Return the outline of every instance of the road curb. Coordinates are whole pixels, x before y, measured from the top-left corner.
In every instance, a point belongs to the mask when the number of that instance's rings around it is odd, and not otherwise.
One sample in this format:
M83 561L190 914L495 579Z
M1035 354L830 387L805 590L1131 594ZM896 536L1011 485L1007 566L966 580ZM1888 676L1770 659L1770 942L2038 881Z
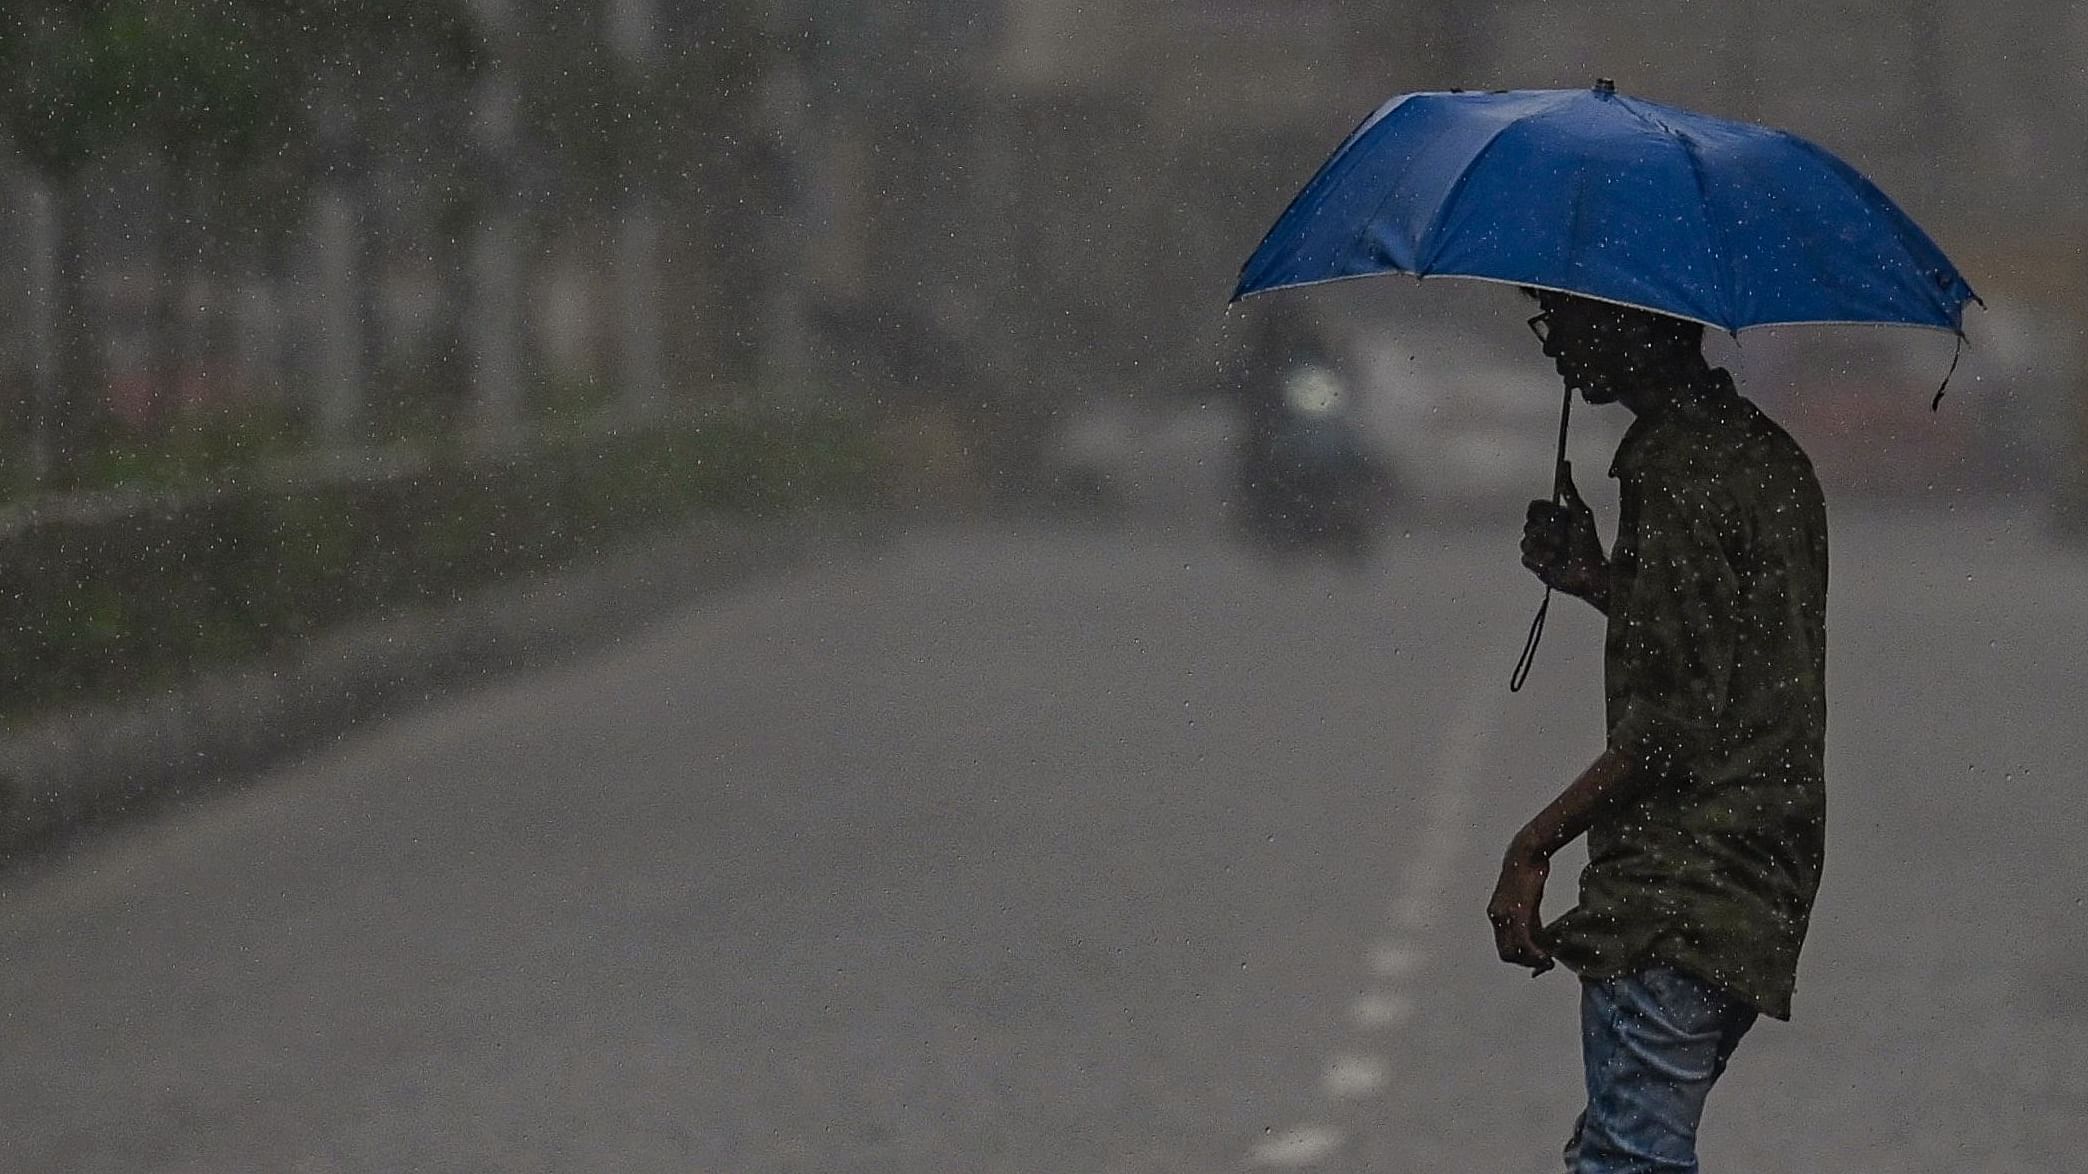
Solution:
M890 528L855 514L827 514L779 522L709 515L625 546L596 563L526 580L494 584L453 603L409 609L329 631L263 660L206 672L167 690L43 715L0 734L0 851L14 856L177 799L248 777L272 761L324 742L376 717L594 646L676 606L821 554L840 554L881 541Z

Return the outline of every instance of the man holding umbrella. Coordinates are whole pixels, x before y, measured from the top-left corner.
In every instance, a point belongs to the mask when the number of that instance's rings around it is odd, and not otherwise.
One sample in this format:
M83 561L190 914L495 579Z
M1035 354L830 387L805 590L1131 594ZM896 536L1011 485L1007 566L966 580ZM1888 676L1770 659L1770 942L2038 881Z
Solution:
M1551 588L1584 599L1609 617L1605 650L1606 750L1512 839L1488 913L1502 959L1543 973L1557 959L1579 973L1588 1101L1566 1150L1569 1171L1696 1170L1695 1133L1706 1096L1758 1012L1788 1019L1798 956L1823 863L1827 534L1823 496L1804 452L1701 357L1698 323L1549 292L1533 324L1568 388L1592 404L1621 403L1636 415L1610 470L1620 483L1618 537L1605 557L1592 513L1565 476L1561 503L1533 501L1522 542L1523 562ZM1547 929L1537 917L1552 854L1585 833L1590 841L1578 906Z
M1525 287L1543 306L1531 323L1565 383L1553 500L1530 507L1522 559L1551 589L1581 596L1608 616L1605 675L1608 728L1604 753L1512 839L1489 911L1501 957L1540 973L1560 961L1580 974L1588 1099L1566 1155L1581 1174L1696 1170L1695 1131L1707 1093L1757 1014L1788 1018L1796 963L1822 867L1826 532L1821 492L1803 451L1701 358L1702 330L1801 324L1899 324L1962 334L1963 307L1978 297L1938 246L1878 188L1833 154L1797 136L1627 96L1603 79L1590 89L1406 94L1383 105L1352 132L1287 207L1245 264L1233 298L1378 274L1465 278ZM1637 415L1611 466L1621 490L1616 542L1606 555L1565 462L1567 420L1576 389L1590 404L1620 403ZM1551 854L1585 833L1591 851L1576 907L1547 928L1538 915ZM1510 688L1525 679L1545 612L1541 610Z

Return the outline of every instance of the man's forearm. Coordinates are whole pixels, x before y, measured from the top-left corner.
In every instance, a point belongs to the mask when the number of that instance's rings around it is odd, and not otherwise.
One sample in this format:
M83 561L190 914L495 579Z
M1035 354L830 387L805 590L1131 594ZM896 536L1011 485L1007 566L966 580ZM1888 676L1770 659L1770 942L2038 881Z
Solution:
M1579 777L1516 834L1514 848L1547 859L1586 832L1603 811L1632 797L1643 784L1643 775L1632 758L1621 750L1605 750Z

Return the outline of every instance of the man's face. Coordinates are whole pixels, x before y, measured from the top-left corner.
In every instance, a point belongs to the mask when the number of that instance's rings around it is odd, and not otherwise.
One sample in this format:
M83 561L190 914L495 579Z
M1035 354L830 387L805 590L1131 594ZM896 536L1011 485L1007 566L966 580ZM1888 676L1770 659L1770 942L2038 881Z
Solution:
M1556 370L1569 388L1578 390L1589 404L1615 403L1624 387L1647 367L1649 356L1645 343L1646 334L1628 319L1632 311L1587 299L1549 295L1542 299L1544 330L1543 353L1554 360Z

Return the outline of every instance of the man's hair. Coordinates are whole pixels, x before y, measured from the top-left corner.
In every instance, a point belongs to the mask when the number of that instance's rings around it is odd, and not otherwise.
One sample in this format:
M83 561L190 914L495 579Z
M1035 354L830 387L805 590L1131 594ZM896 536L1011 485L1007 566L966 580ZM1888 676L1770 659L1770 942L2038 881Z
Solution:
M1697 351L1701 349L1705 326L1701 323L1672 316L1627 308L1626 313L1634 318L1643 319L1642 327L1650 338L1675 350Z
M1656 349L1675 351L1697 351L1701 349L1704 331L1704 324L1670 315L1557 291L1543 290L1525 286L1523 292L1549 309L1561 299L1597 303L1608 309L1626 333Z

